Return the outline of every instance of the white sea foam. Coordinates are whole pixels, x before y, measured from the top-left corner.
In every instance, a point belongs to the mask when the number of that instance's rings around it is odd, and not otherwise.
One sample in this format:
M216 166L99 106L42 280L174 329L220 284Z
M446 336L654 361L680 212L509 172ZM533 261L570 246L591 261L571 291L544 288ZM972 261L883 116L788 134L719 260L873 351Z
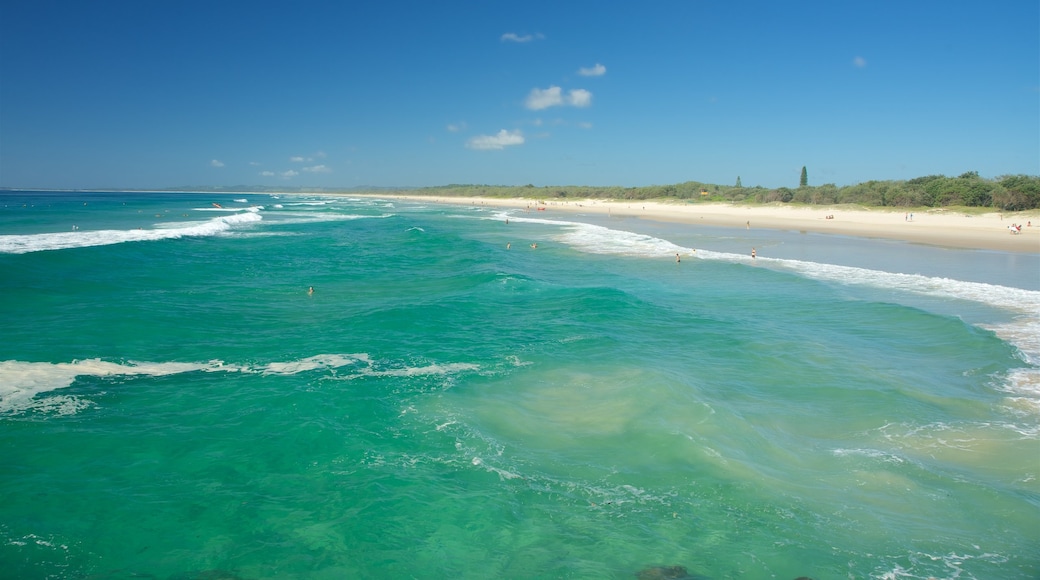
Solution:
M500 220L509 219L516 222L556 225L565 227L564 231L556 235L554 239L579 251L597 254L654 257L673 256L677 253L686 255L692 253L693 249L680 246L666 240L647 235L612 229L597 225L548 219L513 216L505 212L495 213L491 219Z
M230 370L218 362L202 363L134 363L122 364L93 359L62 363L0 361L0 413L22 412L28 410L53 410L58 406L68 415L91 405L77 399L64 398L58 401L41 401L35 398L38 394L68 387L80 376L108 377L141 375L160 376L195 371L209 371Z
M285 211L281 212L268 212L264 215L269 218L271 223L276 223L279 225L306 224L326 222L347 221L365 219L385 219L393 216L393 214L370 215L352 214L344 214L332 212L312 213L307 213L291 211Z
M333 369L351 365L358 362L370 363L368 356L364 354L341 355L335 354L323 354L288 362L273 362L256 369L263 374L292 375L303 372L321 369Z
M263 220L258 211L247 211L200 222L193 222L177 227L166 227L151 229L77 231L23 235L0 235L0 253L18 254L42 251L109 245L127 242L152 241L190 237L203 237L217 235L237 227L258 222Z
M77 377L156 376L163 376L191 372L235 372L252 374L285 376L314 371L333 371L360 363L362 370L346 378L357 378L362 376L385 377L403 377L452 374L464 371L479 369L478 365L463 363L434 364L418 367L407 367L382 370L375 369L368 355L363 353L350 354L321 354L292 361L271 362L258 365L225 364L222 360L202 363L163 362L134 362L118 363L96 359L78 360L66 363L30 362L12 360L0 361L0 414L20 413L28 411L38 411L59 414L71 414L93 406L92 402L73 396L52 396L40 399L39 395L71 386Z

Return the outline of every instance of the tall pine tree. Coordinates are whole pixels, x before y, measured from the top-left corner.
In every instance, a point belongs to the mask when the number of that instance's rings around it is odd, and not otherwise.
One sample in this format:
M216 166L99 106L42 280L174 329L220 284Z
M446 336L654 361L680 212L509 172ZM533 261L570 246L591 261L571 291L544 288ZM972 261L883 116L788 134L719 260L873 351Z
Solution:
M741 180L740 176L737 176L736 183L736 187L738 188L742 188Z
M805 166L803 166L801 172L800 183L800 187L806 187L808 184L807 171Z

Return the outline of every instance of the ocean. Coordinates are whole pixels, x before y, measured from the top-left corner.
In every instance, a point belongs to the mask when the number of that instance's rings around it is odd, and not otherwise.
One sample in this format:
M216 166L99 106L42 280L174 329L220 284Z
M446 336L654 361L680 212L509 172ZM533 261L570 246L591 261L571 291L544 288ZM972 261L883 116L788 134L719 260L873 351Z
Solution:
M1040 566L1040 255L943 249L899 242L793 232L658 223L637 219L348 196L182 193L4 192L0 205L0 577L18 579L660 578L878 578L1037 579Z

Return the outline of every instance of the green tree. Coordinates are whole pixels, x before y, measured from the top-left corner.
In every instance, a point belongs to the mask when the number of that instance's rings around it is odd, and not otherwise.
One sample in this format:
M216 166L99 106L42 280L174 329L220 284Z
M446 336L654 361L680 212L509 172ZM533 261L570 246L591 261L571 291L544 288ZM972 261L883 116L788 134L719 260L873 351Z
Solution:
M807 170L805 166L803 166L801 172L800 183L800 187L806 187L808 184Z
M1002 177L999 184L1004 190L995 195L994 204L1003 209L1012 211L1036 208L1040 207L1040 177L1023 175L1011 175Z
M735 188L742 188L741 180L740 176L737 176Z

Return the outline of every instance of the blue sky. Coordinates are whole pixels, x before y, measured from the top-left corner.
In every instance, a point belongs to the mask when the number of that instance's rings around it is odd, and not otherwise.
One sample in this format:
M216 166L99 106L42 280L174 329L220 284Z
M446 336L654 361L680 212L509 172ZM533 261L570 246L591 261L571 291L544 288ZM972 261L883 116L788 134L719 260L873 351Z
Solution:
M749 1L515 2L506 0L338 2L8 0L0 4L0 187L140 188L252 185L298 187L427 186L453 183L640 186L695 181L794 188L805 165L812 185L862 182L977 171L984 177L1040 172L1040 7L1035 0L753 2Z

